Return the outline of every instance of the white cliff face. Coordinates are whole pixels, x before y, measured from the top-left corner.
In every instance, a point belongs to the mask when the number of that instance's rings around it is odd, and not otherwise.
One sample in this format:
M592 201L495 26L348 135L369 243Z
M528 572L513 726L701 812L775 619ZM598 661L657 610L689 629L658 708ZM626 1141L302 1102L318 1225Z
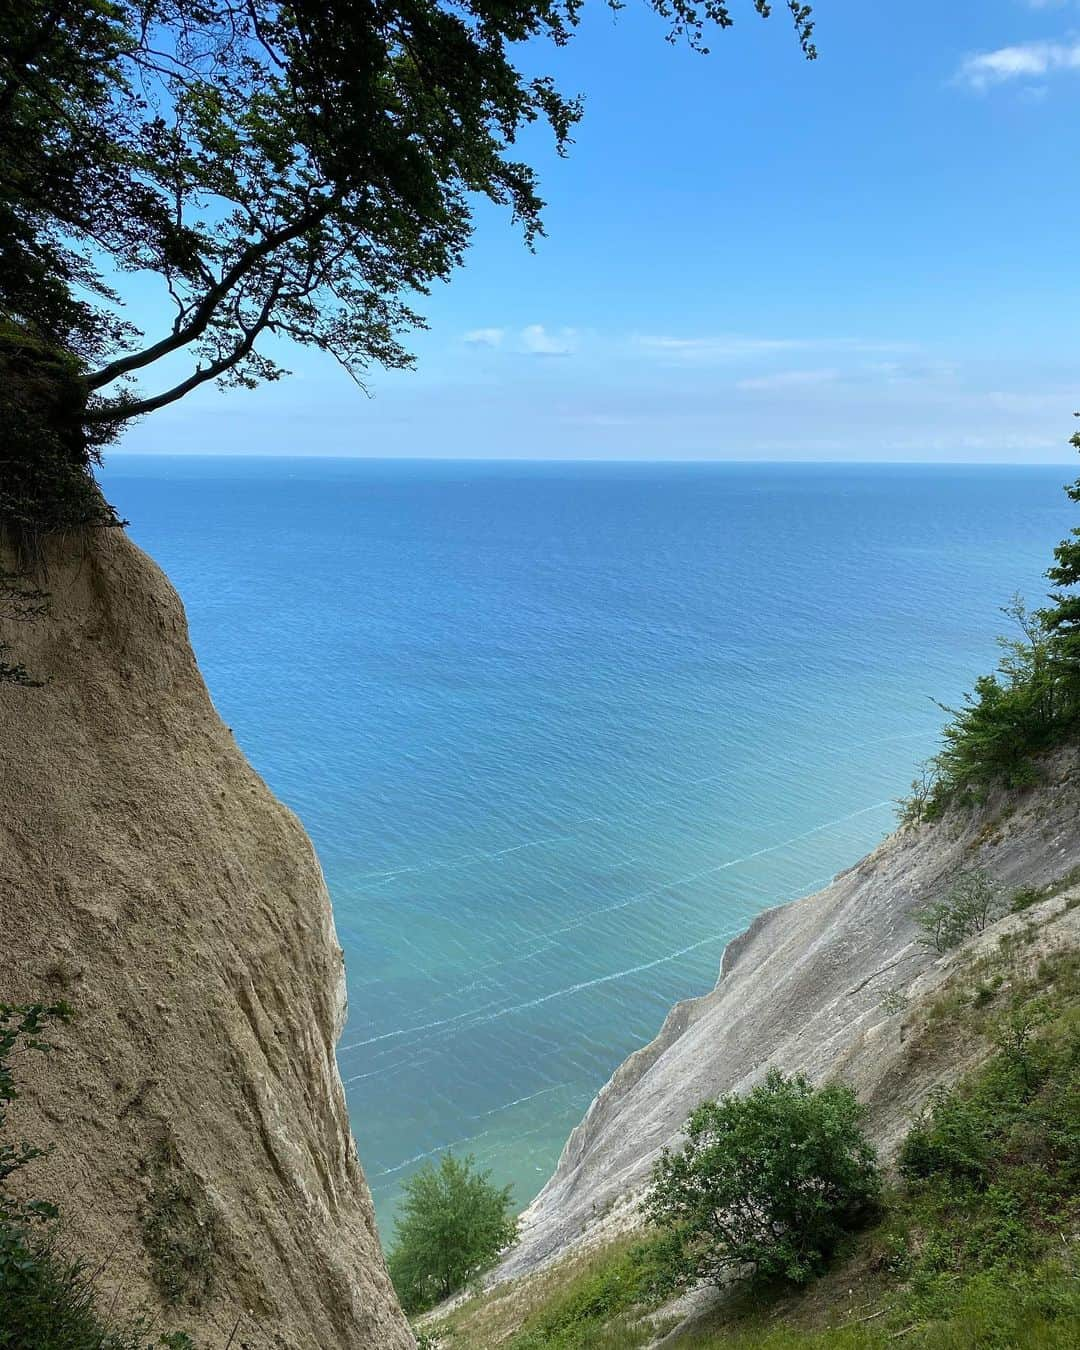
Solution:
M0 689L0 1002L65 999L76 1008L76 1021L53 1036L57 1053L20 1061L24 1093L14 1124L22 1136L54 1149L24 1177L30 1192L60 1202L70 1247L102 1271L100 1287L130 1309L145 1303L165 1325L184 1327L208 1345L239 1344L324 1350L402 1350L415 1344L384 1269L368 1190L356 1156L334 1053L344 1014L343 965L323 877L305 832L250 768L210 702L190 648L182 606L165 578L118 530L51 554L46 585L52 594L52 616L5 633L44 688ZM199 1253L200 1280L189 1280L175 1307L163 1301L145 1225L156 1213ZM173 1189L180 1216L160 1207Z
M726 951L715 990L673 1007L656 1039L622 1063L569 1138L555 1173L524 1215L521 1243L504 1259L494 1278L501 1280L528 1273L563 1255L567 1249L636 1223L636 1205L659 1150L675 1143L688 1112L705 1097L745 1090L772 1068L805 1074L818 1081L842 1075L870 1103L872 1133L888 1156L932 1082L907 1063L900 1019L881 1006L890 989L923 997L947 974L951 958L940 958L921 944L912 911L943 892L960 868L982 867L1005 888L1050 883L1080 865L1080 755L1074 748L1046 765L1046 780L1037 790L1009 801L995 800L978 812L899 832L821 892L798 902L764 912Z

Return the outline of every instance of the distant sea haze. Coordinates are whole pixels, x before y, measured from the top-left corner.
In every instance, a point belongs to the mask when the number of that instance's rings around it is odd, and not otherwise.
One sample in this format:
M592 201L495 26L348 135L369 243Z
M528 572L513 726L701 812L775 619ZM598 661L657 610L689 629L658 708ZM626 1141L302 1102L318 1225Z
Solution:
M106 491L184 596L198 657L218 709L259 771L309 828L325 867L349 971L350 1017L338 1052L359 1149L387 1234L404 1179L445 1148L472 1153L524 1206L549 1175L567 1135L620 1060L655 1034L671 1004L713 985L724 945L761 909L816 889L893 827L893 804L936 743L941 711L994 664L1002 607L1017 590L1039 600L1052 545L1073 525L1060 468L416 462L116 456L105 474Z

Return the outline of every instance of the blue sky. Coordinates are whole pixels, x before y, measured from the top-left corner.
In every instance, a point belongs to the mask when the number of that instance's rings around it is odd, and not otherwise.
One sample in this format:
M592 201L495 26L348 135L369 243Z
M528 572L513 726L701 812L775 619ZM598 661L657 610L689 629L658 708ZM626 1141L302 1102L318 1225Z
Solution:
M505 216L484 207L466 267L422 305L432 327L415 339L416 372L372 373L366 398L329 359L301 351L286 355L294 377L254 392L203 390L129 431L124 449L167 452L519 457L1071 461L1072 412L1080 406L1080 264L1075 253L1080 184L1075 170L1080 88L1080 3L1068 0L817 0L818 62L803 62L781 4L769 22L757 20L749 0L734 0L737 28L715 37L707 58L664 43L664 22L633 0L617 17L593 0L577 37L564 52L527 52L526 59L587 100L570 159L559 161L539 135L525 142L542 175L548 235L530 256ZM150 325L169 314L140 285L133 293L133 316Z

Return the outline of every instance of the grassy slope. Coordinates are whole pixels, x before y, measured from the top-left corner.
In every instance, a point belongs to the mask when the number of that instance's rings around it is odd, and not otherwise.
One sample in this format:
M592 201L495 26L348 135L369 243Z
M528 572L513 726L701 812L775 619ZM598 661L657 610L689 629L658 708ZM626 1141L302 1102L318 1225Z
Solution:
M1072 891L986 951L960 963L954 975L914 1020L927 1053L980 1041L990 1057L958 1087L961 1129L974 1129L991 1161L979 1185L939 1172L921 1184L895 1183L881 1224L854 1238L829 1275L805 1290L744 1290L725 1299L678 1344L692 1350L873 1350L896 1345L929 1349L1080 1346L1080 952L1068 947L1040 957L1040 922L1080 902ZM428 1328L448 1350L625 1350L646 1345L664 1325L664 1310L646 1322L648 1273L630 1237L598 1251L573 1256L553 1269L470 1301ZM1011 1008L1036 1002L1046 1020L1035 1036L1036 1072L993 1044Z

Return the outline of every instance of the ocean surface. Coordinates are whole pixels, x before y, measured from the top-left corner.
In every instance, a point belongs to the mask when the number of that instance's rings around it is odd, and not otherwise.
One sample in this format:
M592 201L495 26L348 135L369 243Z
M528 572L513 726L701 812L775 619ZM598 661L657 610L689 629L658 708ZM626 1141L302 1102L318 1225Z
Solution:
M1002 607L1017 589L1038 600L1051 547L1072 524L1063 468L524 464L111 456L103 482L136 538L164 566L186 602L195 647L216 705L258 770L307 825L323 860L349 970L350 1018L338 1052L356 1137L386 1235L403 1180L447 1147L472 1154L525 1205L549 1176L568 1133L619 1061L655 1034L670 1004L713 985L724 945L758 910L819 888L892 828L895 799L935 744L941 711L993 663Z

